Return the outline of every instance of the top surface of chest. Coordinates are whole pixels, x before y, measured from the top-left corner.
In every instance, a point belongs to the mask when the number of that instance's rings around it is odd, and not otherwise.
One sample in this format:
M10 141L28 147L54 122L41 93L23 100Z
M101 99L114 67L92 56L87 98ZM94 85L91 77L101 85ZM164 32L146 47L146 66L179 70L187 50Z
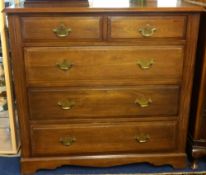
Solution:
M65 1L67 0L56 1L52 0L53 3L48 3L38 2L41 0L30 0L29 3L21 3L10 7L5 10L8 13L37 13L41 12L42 13L59 12L63 13L88 12L94 12L92 13L99 12L169 12L192 12L203 11L203 8L199 6L189 3L188 3L183 0L172 0L168 2L167 0L167 2L163 0L121 0L116 3L116 0L105 1L101 0L73 0Z

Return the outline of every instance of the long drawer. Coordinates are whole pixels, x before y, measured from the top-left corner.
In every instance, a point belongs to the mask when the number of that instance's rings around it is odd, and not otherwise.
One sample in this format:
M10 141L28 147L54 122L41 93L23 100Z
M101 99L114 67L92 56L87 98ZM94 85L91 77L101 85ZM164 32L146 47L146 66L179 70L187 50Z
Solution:
M80 85L127 85L150 84L176 84L181 83L184 52L184 48L180 46L112 46L88 47L70 47L56 48L42 47L44 48L34 47L25 48L25 64L27 83L30 85L52 86L57 85L73 86Z
M22 36L24 40L29 41L39 41L37 42L46 41L81 41L88 40L93 41L97 40L97 41L102 39L102 21L101 17L97 16L72 16L68 17L62 16L64 17L22 17L21 19L22 31Z
M186 30L186 23L187 19L186 16L137 16L110 16L109 19L109 38L112 39L130 39L151 38L155 39L160 38L174 38L183 39L185 38Z
M127 117L160 116L176 116L178 113L179 90L178 86L163 86L153 87L141 86L143 87L131 88L114 88L92 89L80 89L76 88L64 89L31 89L29 92L29 107L30 115L31 119L36 120L34 119L43 120L54 119L81 118L100 118L102 117L107 118L116 117L114 118Z
M76 154L82 154L80 155L91 154L130 153L135 153L139 154L146 153L154 153L175 150L176 145L177 125L175 121L169 121L165 122L141 122L137 123L101 124L91 124L57 125L35 125L31 127L31 132L32 156L48 156L63 155L61 156Z

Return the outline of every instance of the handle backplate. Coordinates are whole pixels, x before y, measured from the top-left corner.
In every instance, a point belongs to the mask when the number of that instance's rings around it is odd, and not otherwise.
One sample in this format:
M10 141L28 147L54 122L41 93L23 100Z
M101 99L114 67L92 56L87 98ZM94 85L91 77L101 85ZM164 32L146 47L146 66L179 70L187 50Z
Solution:
M140 30L138 30L140 34L144 37L152 37L157 30L154 26L153 28L150 24L148 24L144 27L138 29Z
M149 134L140 134L135 137L137 138L135 138L138 143L147 143L150 139L151 138Z
M62 100L57 103L58 105L58 106L62 107L61 108L61 109L66 110L70 110L75 104L75 102L71 100Z
M147 60L145 59L141 59L137 61L137 65L143 70L150 69L154 63L154 60L152 59Z
M152 99L150 97L149 99L142 97L143 98L138 98L135 100L135 104L138 104L141 108L150 107L148 106L152 103Z
M68 136L66 137L61 137L59 140L59 142L63 145L68 147L69 146L70 146L76 142L76 138L74 137Z
M62 63L58 63L56 64L57 68L59 68L61 70L66 71L70 70L73 66L73 64L65 59L64 59Z
M57 36L61 38L67 37L71 32L73 30L71 28L67 28L64 24L59 24L61 25L53 29L53 31L56 35Z

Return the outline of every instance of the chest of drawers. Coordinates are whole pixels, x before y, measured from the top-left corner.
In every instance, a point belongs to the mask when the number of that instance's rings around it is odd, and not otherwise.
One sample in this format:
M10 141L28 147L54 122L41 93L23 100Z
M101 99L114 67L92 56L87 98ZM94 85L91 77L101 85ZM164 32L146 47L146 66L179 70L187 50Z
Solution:
M185 151L190 100L193 75L194 59L199 21L199 14L202 8L181 2L178 7L164 8L157 8L157 1L149 2L144 8L131 3L128 8L108 8L78 7L78 3L72 7L27 7L19 6L7 9L13 57L12 61L15 87L21 130L22 151L21 166L23 173L30 173L42 168L54 168L62 165L109 166L140 162L149 162L157 165L170 164L178 168L185 166Z

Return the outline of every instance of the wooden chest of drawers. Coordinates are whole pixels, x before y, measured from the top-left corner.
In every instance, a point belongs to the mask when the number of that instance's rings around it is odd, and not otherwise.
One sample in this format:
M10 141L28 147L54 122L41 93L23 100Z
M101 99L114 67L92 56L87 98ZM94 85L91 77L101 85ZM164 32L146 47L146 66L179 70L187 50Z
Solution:
M109 166L140 162L149 162L156 165L169 164L179 168L185 166L185 151L190 100L193 75L194 59L199 21L199 14L202 8L183 3L178 7L160 8L150 1L144 8L131 3L129 8L109 8L79 7L77 2L75 7L25 7L7 8L13 57L13 66L15 86L21 130L22 152L21 164L23 173L30 173L40 168L54 168L65 164L91 166Z

